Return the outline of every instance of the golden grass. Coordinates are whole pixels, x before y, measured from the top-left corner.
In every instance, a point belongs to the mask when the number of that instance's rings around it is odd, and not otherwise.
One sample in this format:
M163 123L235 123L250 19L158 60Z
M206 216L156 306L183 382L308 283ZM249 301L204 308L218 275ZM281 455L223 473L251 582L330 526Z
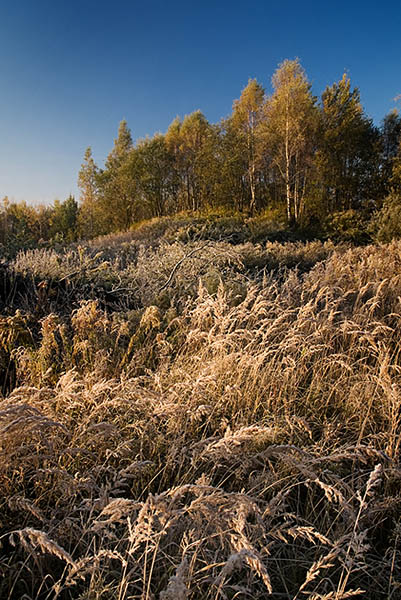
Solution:
M46 314L37 333L30 331L29 345L15 328L29 322L29 315L4 318L0 327L20 385L0 401L0 485L1 501L0 598L13 600L19 598L208 600L243 598L341 599L354 597L395 600L400 596L400 470L401 396L400 350L401 244L334 251L303 276L297 269L275 273L243 271L243 259L221 258L220 242L178 269L168 306L152 304L154 291L146 291L145 281L156 291L185 249L172 247L168 267L160 260L151 273L144 258L135 265L136 289L143 289L141 310L109 311L93 298L72 306L69 314ZM199 267L224 269L230 261L230 269L214 291L201 280L189 294L187 283ZM160 251L141 250L155 258Z

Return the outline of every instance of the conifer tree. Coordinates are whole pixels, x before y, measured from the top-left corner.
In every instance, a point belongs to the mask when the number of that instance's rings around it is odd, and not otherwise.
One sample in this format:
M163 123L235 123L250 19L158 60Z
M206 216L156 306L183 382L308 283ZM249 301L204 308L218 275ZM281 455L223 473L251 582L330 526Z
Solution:
M107 158L104 171L100 175L98 180L100 185L100 199L105 227L105 232L129 229L135 218L135 205L137 190L136 180L135 175L132 171L132 165L129 159L133 149L133 144L131 134L126 121L122 120L119 126L117 138L114 141L114 146Z
M126 120L122 120L119 125L117 138L114 141L114 146L107 158L105 166L107 170L111 171L116 170L122 165L133 146L132 136Z
M78 185L81 191L80 200L80 207L78 221L79 232L81 236L91 238L100 233L101 229L98 200L98 184L99 170L93 159L91 147L88 147L85 152L84 159L78 175Z

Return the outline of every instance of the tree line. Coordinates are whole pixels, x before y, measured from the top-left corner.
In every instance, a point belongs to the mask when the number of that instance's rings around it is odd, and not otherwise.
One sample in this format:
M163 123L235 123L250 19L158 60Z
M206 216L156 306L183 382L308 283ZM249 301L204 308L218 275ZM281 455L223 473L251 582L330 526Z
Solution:
M298 60L284 60L272 77L272 94L268 96L257 79L251 79L233 105L232 114L217 124L209 123L201 111L173 120L165 134L160 133L134 143L126 120L120 123L117 137L103 168L96 166L90 146L86 151L78 178L80 193L79 206L72 197L52 207L36 210L36 229L41 237L51 235L65 239L88 238L130 228L135 223L149 218L174 214L181 211L233 211L252 216L262 212L281 215L289 228L300 228L318 233L369 222L373 215L382 228L397 228L394 220L401 198L401 118L396 109L388 114L378 128L364 112L358 88L353 88L346 74L337 82L327 87L319 100L313 94L305 72ZM24 213L34 209L11 206L3 209L3 239L9 230L11 220L18 221L17 211Z

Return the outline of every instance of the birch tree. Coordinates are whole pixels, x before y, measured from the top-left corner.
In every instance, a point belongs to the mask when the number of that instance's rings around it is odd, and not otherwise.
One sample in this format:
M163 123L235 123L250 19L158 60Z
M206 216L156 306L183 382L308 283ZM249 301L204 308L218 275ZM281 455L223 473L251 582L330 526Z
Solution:
M197 211L206 205L211 194L211 190L208 184L213 167L216 139L216 133L203 114L198 110L186 116L183 121L177 118L172 122L165 136L167 147L174 157L174 166L179 185L179 197L180 207L188 210Z
M317 116L316 99L312 96L310 86L303 69L298 60L285 60L278 68L272 78L274 93L267 101L266 108L265 136L273 164L277 170L279 178L284 186L285 194L287 217L289 223L298 223L303 215L309 174L313 165L313 156L315 145L315 137L317 126Z
M134 163L133 172L138 173L138 189L143 205L141 218L147 217L162 216L169 213L172 208L174 208L173 203L174 194L177 186L174 176L173 165L174 158L171 152L168 150L165 138L162 134L157 134L152 138L147 138L138 142L137 146L132 154L132 162Z
M243 90L239 99L234 101L231 122L234 129L237 135L237 143L246 164L246 170L245 175L249 184L250 198L249 207L251 214L256 210L257 170L260 159L260 126L263 115L262 110L264 102L265 94L264 90L256 79L250 79L247 86Z

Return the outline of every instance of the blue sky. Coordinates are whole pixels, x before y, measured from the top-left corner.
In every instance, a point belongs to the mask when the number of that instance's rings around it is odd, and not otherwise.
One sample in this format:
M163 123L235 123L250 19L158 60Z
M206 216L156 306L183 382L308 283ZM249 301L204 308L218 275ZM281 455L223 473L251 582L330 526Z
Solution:
M165 130L176 115L183 116L199 108L212 123L230 113L233 100L238 97L250 77L254 77L270 91L270 79L278 64L285 59L299 57L317 96L347 70L353 85L359 87L366 113L378 123L396 104L393 99L401 92L401 7L400 1L362 2L358 0L272 2L268 0L254 0L248 4L234 0L187 2L176 0L121 1L63 0L0 0L0 196L32 203L49 203L77 192L77 176L86 146L91 145L96 162L101 165L111 148L121 119L126 118L135 139Z

